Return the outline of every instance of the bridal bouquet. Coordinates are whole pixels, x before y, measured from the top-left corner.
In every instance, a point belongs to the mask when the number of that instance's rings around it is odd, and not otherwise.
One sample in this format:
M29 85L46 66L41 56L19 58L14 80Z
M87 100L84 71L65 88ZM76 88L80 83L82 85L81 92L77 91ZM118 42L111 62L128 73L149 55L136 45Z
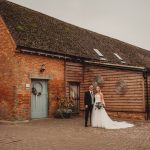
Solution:
M95 109L100 109L104 107L104 105L100 102L96 102L95 107Z

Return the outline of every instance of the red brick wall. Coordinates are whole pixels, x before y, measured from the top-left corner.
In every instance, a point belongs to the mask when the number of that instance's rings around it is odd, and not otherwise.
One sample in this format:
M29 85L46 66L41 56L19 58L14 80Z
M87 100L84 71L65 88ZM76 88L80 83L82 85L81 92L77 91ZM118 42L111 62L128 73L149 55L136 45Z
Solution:
M31 110L30 106L31 94L31 90L27 90L25 86L27 84L31 84L31 80L28 76L32 75L41 77L48 76L52 77L52 79L48 81L49 104L49 118L54 113L57 107L57 97L60 96L64 96L65 92L64 85L64 61L62 60L54 59L43 56L34 55L17 53L15 55L15 60L14 64L16 69L15 68L16 84L16 98L15 109L16 119L22 120L23 119L29 119L30 117L30 110ZM40 73L40 66L45 63L46 69L43 73Z
M14 81L13 67L13 61L12 59L14 54L15 44L1 17L0 18L0 119L8 119L13 118L13 102L15 94L14 93L15 88Z
M0 17L0 119L4 119L13 120L15 119L20 120L30 119L31 116L30 113L31 90L27 90L25 86L27 84L31 84L31 80L29 77L32 73L32 75L41 76L50 76L54 79L48 81L49 103L49 117L53 114L57 107L57 96L65 95L64 94L64 60L54 59L42 56L26 54L18 53L16 51L16 47L15 43L12 38L11 35L7 29L6 25L4 23ZM40 73L39 69L42 64L46 64L46 69L44 73Z

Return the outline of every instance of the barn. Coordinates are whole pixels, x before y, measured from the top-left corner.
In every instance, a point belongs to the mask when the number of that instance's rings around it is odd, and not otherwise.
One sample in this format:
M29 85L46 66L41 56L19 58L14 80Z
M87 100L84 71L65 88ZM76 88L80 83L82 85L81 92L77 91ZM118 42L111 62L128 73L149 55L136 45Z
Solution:
M103 92L109 115L114 117L145 120L150 119L150 111L149 107L150 99L150 51L140 48L118 40L81 28L33 10L24 7L8 1L2 1L0 4L0 119L9 120L26 120L37 118L43 118L52 117L57 108L57 101L58 97L63 96L71 97L74 99L75 107L75 113L81 113L84 109L84 102L83 100L84 94L90 84L100 84ZM37 89L38 93L35 95L32 90L33 88Z

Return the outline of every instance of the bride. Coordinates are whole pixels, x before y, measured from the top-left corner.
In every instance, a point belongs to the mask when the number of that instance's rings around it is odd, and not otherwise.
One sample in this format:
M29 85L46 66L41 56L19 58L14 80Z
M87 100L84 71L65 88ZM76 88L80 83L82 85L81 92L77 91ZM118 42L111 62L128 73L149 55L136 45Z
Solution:
M105 103L104 100L103 95L99 86L96 87L95 102L93 108L92 114L92 118L91 123L92 121L92 127L101 127L107 129L118 129L132 127L135 125L125 122L119 122L111 120L111 119L108 115L105 109ZM96 105L99 103L102 104L104 107L98 108Z

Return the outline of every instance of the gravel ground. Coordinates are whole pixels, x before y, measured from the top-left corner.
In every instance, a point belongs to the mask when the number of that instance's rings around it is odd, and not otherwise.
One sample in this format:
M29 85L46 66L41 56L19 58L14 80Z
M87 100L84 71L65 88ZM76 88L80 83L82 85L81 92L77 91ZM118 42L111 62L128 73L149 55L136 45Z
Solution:
M80 117L76 118L68 119L54 119L34 120L27 123L0 123L0 150L150 150L150 122L134 122L135 127L126 129L112 130L107 130L99 128L93 128L89 127L85 128L83 125L84 120Z

